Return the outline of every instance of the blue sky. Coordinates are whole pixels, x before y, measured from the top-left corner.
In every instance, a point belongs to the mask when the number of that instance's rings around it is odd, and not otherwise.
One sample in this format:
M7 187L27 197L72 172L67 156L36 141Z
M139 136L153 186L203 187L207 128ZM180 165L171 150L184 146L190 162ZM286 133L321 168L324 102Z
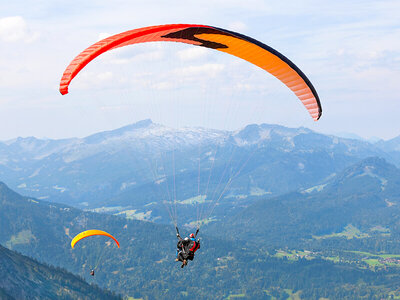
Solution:
M303 126L325 133L351 132L367 138L375 136L386 139L400 135L400 1L238 1L234 0L190 1L14 1L0 0L0 127L0 141L22 136L59 138L85 135L122 126L146 118L171 126L196 125L234 129L249 123L275 123L294 127ZM74 81L68 96L61 96L58 91L58 83L64 69L74 56L91 44L109 35L140 27L169 23L192 23L212 25L237 31L253 37L278 50L300 67L313 83L319 94L324 111L320 121L314 122L293 94L272 76L240 60L218 52L189 46L155 43L130 47L114 51L90 64Z

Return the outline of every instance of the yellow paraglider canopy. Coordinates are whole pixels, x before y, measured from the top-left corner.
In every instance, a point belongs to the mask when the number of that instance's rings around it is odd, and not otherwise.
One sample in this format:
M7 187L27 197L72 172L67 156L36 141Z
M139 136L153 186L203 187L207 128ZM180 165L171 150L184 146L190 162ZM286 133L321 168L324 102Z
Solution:
M100 235L109 237L114 240L118 247L119 248L120 246L118 240L110 234L104 231L98 230L88 230L80 233L73 238L71 242L71 247L74 248L75 244L79 241L87 237L96 235Z

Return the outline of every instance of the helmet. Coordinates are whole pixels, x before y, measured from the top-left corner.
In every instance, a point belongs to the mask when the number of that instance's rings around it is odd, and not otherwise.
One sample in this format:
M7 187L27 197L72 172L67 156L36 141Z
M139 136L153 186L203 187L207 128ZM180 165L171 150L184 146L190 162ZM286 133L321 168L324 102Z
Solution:
M190 235L190 238L194 238L195 236L192 232Z

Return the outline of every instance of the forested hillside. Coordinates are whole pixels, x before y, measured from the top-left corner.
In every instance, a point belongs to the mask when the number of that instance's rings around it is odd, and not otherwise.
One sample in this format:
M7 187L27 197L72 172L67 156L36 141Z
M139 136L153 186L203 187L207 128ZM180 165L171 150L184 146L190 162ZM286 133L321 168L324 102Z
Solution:
M363 265L342 261L313 252L306 255L289 255L280 250L269 247L268 243L254 237L243 240L232 231L225 231L225 236L218 238L212 237L217 231L205 228L201 232L202 245L193 262L183 269L175 261L175 233L171 226L158 225L147 222L127 220L121 217L85 212L62 205L56 205L21 196L2 185L0 191L0 217L2 229L0 239L1 244L52 264L63 267L90 280L89 270L98 263L93 281L102 286L131 297L149 299L189 299L195 295L199 299L209 299L211 294L216 299L224 299L230 295L250 299L264 299L270 297L286 298L295 294L305 299L318 299L319 297L352 299L364 296L374 299L386 298L391 294L396 295L399 273L397 267L372 269ZM112 233L121 243L120 250L106 239L93 237L80 242L73 251L69 244L72 236L81 231L94 228L102 229Z
M400 170L382 159L374 157L366 159L349 167L321 184L274 198L261 200L243 210L236 216L226 220L220 225L235 233L236 237L255 239L260 239L277 247L288 246L309 246L321 247L326 244L336 245L336 249L344 248L349 250L362 248L371 251L390 251L400 253L400 245L399 241L400 231ZM348 241L344 242L333 240L342 237L349 237Z
M63 269L44 265L32 259L9 250L0 245L0 299L95 299L122 299L114 294L89 284L82 279L70 273Z

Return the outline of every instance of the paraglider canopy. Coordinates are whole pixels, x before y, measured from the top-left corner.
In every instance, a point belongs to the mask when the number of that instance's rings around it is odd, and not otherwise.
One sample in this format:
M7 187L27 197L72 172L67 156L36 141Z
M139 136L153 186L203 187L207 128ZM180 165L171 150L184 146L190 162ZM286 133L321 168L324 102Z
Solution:
M274 49L254 39L239 33L211 26L202 25L180 24L170 24L140 28L117 34L102 40L94 44L79 54L68 66L64 72L60 84L60 92L64 95L68 93L69 84L76 75L91 61L100 55L110 50L129 45L148 42L161 41L169 41L178 42L200 46L216 50L230 54L243 59L263 69L273 75L293 91L306 108L311 116L316 121L321 117L322 109L318 95L312 84L302 71L292 62L283 55Z
M88 230L83 232L82 232L77 235L72 239L71 243L71 247L74 248L75 244L81 240L87 237L92 236L98 235L105 236L109 237L114 240L118 247L119 249L120 245L117 239L110 234L104 231L98 230Z

